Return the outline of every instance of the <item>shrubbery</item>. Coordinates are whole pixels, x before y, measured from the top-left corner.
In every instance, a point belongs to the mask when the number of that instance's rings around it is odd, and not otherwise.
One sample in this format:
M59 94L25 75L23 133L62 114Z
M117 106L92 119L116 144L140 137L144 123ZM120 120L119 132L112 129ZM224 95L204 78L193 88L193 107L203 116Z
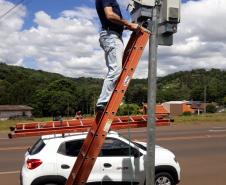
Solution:
M135 115L139 114L139 111L140 107L136 104L124 104L122 105L121 105L118 111L117 115L121 116L124 115Z
M185 113L184 111L182 115L185 116L191 116L193 114L191 112L187 111Z
M212 104L208 104L206 107L206 112L209 113L216 113L217 109L216 106Z

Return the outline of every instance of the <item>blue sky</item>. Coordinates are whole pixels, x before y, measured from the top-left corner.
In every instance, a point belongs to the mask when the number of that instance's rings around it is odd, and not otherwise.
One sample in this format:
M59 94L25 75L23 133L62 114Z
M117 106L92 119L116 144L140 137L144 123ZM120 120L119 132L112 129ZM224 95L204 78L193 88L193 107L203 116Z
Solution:
M33 26L34 13L40 11L44 11L48 13L51 17L56 18L59 16L62 11L66 10L70 10L76 7L78 7L85 6L94 8L94 0L26 0L22 3L27 7L27 15L25 19L24 27L25 29L30 27ZM128 18L128 13L123 9L122 9L124 16L124 17ZM21 1L22 0L10 0L10 2L15 3L17 3ZM189 0L182 0L183 3L187 2Z
M106 69L103 52L99 45L99 30L100 26L94 6L94 0L25 0L24 4L19 6L2 19L0 19L0 41L0 58L0 62L4 62L10 65L15 65L57 73L67 76L74 77L97 77L104 78L106 73ZM181 14L181 23L179 24L178 31L174 36L174 45L170 47L159 47L158 54L158 75L163 76L175 72L202 68L209 69L213 68L226 69L226 4L226 0L183 0ZM147 78L148 50L146 46L146 49L134 77L141 78ZM0 17L8 10L22 0L0 0ZM129 38L130 32L126 31L123 38L125 46ZM123 13L126 18L130 17L123 7ZM118 2L127 4L128 0L118 0Z
M61 12L65 10L69 10L74 8L75 7L83 6L94 7L93 0L25 0L25 2L23 3L27 8L28 12L27 13L26 21L24 27L27 28L33 25L34 13L39 11L43 11L47 12L54 18L58 17ZM9 0L14 3L20 2L19 1L19 0Z

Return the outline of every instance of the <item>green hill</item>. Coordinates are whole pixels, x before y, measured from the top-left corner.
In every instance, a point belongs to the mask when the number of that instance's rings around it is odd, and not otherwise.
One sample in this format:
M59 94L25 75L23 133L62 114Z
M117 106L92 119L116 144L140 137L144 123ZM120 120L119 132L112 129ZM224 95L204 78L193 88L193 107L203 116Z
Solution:
M158 83L158 90L159 88L158 97L158 101L163 102L161 101L176 100L204 100L204 88L206 87L207 102L214 102L223 103L224 97L226 97L226 71L215 69L208 70L202 69L198 69L196 70L179 72L166 76L162 78L159 78Z
M11 66L1 63L0 64L0 104L24 104L32 106L34 109L34 114L38 116L51 116L60 112L63 115L74 115L75 112L79 110L86 114L93 112L93 109L100 92L103 80L94 78L69 78L58 74L50 73L38 70L33 70L15 66ZM226 72L220 70L214 69L207 71L203 69L189 71L179 72L164 77L158 78L158 84L157 101L160 102L174 100L203 100L204 91L204 87L207 86L207 100L210 102L215 101L222 104L225 96L226 98ZM140 105L144 102L147 102L147 79L133 79L125 96L125 102L130 103L135 103Z
M51 116L60 112L62 115L73 114L77 111L81 109L84 113L88 113L92 111L94 102L96 100L102 85L103 80L99 79L89 78L79 78L75 79L62 76L58 74L50 73L38 70L27 69L22 67L15 66L11 66L1 63L0 64L0 104L24 104L32 106L34 109L34 114L40 116Z

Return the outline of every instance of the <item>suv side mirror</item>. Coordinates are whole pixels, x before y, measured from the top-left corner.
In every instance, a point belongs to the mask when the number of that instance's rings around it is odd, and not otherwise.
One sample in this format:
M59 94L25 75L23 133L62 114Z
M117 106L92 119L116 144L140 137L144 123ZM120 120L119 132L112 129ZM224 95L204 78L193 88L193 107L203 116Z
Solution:
M139 150L133 149L133 155L136 159L137 158L141 156L143 155L138 151Z

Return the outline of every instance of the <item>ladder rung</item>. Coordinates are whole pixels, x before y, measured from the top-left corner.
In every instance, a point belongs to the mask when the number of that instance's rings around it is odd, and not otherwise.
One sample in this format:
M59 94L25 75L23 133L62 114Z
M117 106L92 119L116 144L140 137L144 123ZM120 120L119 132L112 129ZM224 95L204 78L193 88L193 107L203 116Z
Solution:
M25 137L38 136L52 134L56 134L76 132L85 132L89 130L95 121L92 117L87 119L77 120L68 120L61 122L63 123L51 121L53 122L37 123L17 124L15 128L11 127L11 134L14 138L19 137ZM136 115L134 116L119 116L114 118L111 126L111 130L116 130L129 128L133 128L146 127L147 121L146 117L148 116L146 115ZM159 120L156 120L156 124L157 126L161 126L170 125L170 120L168 119L163 119ZM92 131L92 135L95 135L95 131L93 129ZM83 125L80 125L82 121ZM40 126L42 123L42 127ZM129 122L130 124L127 123Z

